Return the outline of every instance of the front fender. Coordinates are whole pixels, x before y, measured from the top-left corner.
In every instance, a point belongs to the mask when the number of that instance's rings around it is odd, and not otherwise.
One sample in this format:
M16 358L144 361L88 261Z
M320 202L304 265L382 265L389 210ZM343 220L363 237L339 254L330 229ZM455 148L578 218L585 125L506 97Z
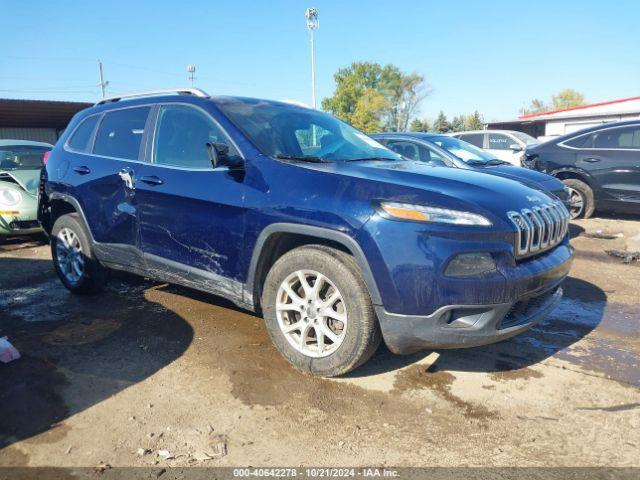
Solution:
M361 247L353 237L341 231L321 227L291 223L274 223L264 228L259 235L254 246L245 287L245 303L256 306L258 302L256 298L257 287L256 283L259 262L265 246L273 235L285 233L302 235L320 240L329 240L345 247L353 256L359 267L374 305L382 305L380 293L369 264Z

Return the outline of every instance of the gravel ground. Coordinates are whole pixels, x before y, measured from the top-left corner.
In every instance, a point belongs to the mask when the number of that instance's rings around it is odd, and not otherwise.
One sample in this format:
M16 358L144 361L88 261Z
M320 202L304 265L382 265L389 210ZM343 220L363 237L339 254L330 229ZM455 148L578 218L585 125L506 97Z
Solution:
M342 379L326 380L303 375L286 364L269 341L262 320L214 296L125 275L117 275L103 294L85 298L69 295L54 275L48 246L31 239L5 240L0 245L0 336L8 336L23 358L0 367L0 466L94 466L105 462L114 466L294 466L315 465L360 466L640 466L640 262L627 263L606 254L604 250L640 250L640 223L637 219L600 219L576 221L571 228L577 256L560 305L546 321L523 335L495 345L456 351L425 352L407 357L393 356L383 346L369 363Z

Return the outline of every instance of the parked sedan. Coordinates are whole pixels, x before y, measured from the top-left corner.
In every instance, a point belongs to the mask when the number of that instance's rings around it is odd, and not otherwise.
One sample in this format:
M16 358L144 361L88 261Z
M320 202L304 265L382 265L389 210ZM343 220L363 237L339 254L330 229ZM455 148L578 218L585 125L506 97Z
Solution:
M590 217L596 209L624 212L640 212L640 120L627 121L603 124L559 137L539 145L527 148L524 163L527 167L555 176L564 182L570 189L572 218Z
M42 231L37 219L38 186L45 153L51 150L53 146L47 143L18 140L0 140L0 236L30 234Z
M547 193L551 193L568 205L569 194L562 182L548 175L525 168L518 167L499 159L487 152L459 139L442 134L415 132L405 132L403 133L387 133L370 135L375 139L406 158L437 166L478 170L486 173L518 181L530 187Z
M522 161L524 157L523 153L527 146L540 143L537 139L523 132L507 130L478 130L449 134L450 135L473 145L486 151L499 159L517 166L522 166Z

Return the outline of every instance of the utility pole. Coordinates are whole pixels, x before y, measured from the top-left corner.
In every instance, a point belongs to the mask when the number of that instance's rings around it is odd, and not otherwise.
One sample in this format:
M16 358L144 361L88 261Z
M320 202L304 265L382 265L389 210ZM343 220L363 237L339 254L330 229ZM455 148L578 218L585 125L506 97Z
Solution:
M107 82L104 81L103 74L103 67L102 63L99 59L98 61L99 77L99 85L101 92L101 96L104 100L105 96L105 88L108 84L108 80Z
M192 88L194 84L194 79L195 79L194 75L196 70L196 66L194 65L188 65L187 67L187 71L189 74L189 78L191 85Z
M311 53L311 71L312 93L312 107L316 110L316 98L315 75L314 43L314 31L319 27L319 23L318 12L316 8L312 7L305 10L306 24L308 29L310 33Z

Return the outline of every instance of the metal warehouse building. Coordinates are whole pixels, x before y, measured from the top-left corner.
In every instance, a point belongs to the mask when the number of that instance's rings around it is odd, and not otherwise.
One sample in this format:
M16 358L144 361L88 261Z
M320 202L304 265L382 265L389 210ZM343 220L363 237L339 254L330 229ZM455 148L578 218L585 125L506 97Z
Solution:
M558 136L603 123L640 118L640 96L616 100L589 104L576 107L524 115L519 116L516 120L486 123L488 129L500 129L521 131L538 138L542 137L546 138Z
M0 139L15 139L39 141L55 143L75 113L90 106L91 103L11 99L0 99Z

